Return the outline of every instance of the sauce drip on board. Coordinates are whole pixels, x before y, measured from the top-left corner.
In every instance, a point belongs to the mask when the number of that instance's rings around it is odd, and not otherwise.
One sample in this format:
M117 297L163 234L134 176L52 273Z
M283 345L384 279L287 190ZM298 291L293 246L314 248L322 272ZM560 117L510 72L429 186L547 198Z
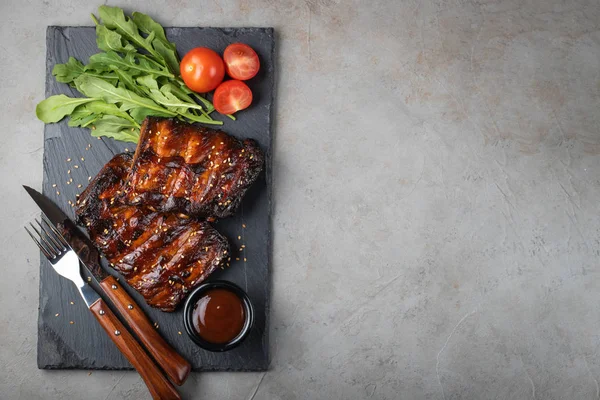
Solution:
M235 339L242 330L246 318L242 301L236 294L226 289L213 289L208 291L198 300L194 306L192 319L194 328L200 337L208 342L218 344L227 343Z

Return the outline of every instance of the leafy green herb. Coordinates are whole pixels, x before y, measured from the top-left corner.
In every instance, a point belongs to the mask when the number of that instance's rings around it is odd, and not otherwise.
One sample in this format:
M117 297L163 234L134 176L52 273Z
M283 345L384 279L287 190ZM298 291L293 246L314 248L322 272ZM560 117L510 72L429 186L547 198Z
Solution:
M53 67L52 73L55 77L58 82L66 83L70 83L82 73L84 72L84 65L79 61L73 57L69 57L68 63L62 64L58 64Z
M80 105L94 101L96 98L71 98L65 95L56 95L48 98L39 103L36 107L36 117L46 123L51 123L58 122L67 115L71 113Z
M103 6L99 6L99 14L104 25L108 28L114 30L136 47L146 50L157 62L165 61L160 54L153 48L152 43L156 33L153 30L145 39L140 33L137 26L133 20L125 16L123 10L117 7Z
M90 63L84 68L87 70L118 70L133 71L133 73L142 73L151 74L173 78L174 76L158 63L143 57L137 57L137 59L133 53L127 53L123 58L114 52L109 52L105 53L99 53L90 57Z
M139 132L136 133L136 128L140 129L131 122L126 119L111 115L106 115L90 124L92 130L91 133L94 137L104 136L111 137L117 140L136 143L139 138Z
M129 43L118 33L109 29L103 25L96 25L96 42L99 49L107 52L111 51L128 53L129 52L135 51L135 47Z
M159 106L152 100L148 98L140 96L129 90L123 88L115 87L101 79L83 74L76 79L76 84L83 94L89 97L102 99L108 103L120 103L120 109L125 111L141 107L155 111L156 115L168 117L177 115L177 113L170 111Z
M100 21L91 15L96 27L96 43L101 52L90 57L87 66L71 56L65 64L56 64L52 72L58 82L69 84L86 97L74 98L63 95L52 96L40 102L36 108L36 116L45 123L57 122L70 115L69 126L90 128L93 136L105 136L128 142L138 142L140 123L148 116L174 117L207 124L222 125L221 121L214 120L208 115L214 111L212 103L200 95L189 90L179 76L179 61L175 45L167 39L163 27L147 15L135 11L130 18L118 7L99 6Z
M174 43L169 42L162 26L147 15L135 12L129 17L118 7L99 6L100 21L91 15L96 27L96 44L102 52L91 56L87 65L72 57L64 64L56 64L52 72L57 81L71 85L86 97L72 98L64 95L52 96L39 103L36 109L36 116L46 123L58 122L66 116L70 116L69 125L90 128L93 136L105 136L128 142L136 142L139 137L140 123L148 116L174 117L207 124L221 125L222 121L214 121L209 114L215 110L212 103L200 95L189 90L179 76L179 60Z

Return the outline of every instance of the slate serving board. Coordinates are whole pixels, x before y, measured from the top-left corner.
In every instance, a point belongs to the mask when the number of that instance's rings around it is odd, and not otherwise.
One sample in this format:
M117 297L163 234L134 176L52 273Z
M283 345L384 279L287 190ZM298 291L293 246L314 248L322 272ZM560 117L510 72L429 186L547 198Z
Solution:
M190 361L195 371L264 371L268 365L268 328L271 239L270 219L271 205L271 116L274 82L274 36L272 28L166 28L167 37L176 44L180 56L196 46L207 46L221 53L229 43L245 42L257 51L261 62L261 69L258 75L248 82L254 94L253 106L239 114L236 122L223 117L223 130L237 137L249 137L257 140L266 154L265 171L247 194L236 216L217 222L216 228L230 240L232 249L240 261L233 259L230 268L216 271L209 279L223 279L234 282L246 290L255 308L255 324L248 338L237 348L224 353L211 353L200 348L187 337L184 329L181 305L175 313L164 313L147 306L139 295L125 284L128 291L153 321L158 323L160 333L177 351ZM105 334L86 307L72 283L58 276L51 268L45 259L41 256L40 277L40 299L38 325L38 367L44 369L131 369L131 366ZM70 216L74 217L73 207L68 203L76 201L76 194L83 191L89 181L114 154L128 150L133 152L136 146L106 138L99 139L91 137L88 130L68 127L66 120L59 123L46 125L44 131L43 191ZM97 52L94 27L69 27L49 26L47 32L46 96L61 94L79 97L77 91L65 84L57 83L51 73L53 65L66 62L72 56L86 63L89 57ZM238 250L243 243L247 247L239 254ZM71 177L74 182L66 184Z

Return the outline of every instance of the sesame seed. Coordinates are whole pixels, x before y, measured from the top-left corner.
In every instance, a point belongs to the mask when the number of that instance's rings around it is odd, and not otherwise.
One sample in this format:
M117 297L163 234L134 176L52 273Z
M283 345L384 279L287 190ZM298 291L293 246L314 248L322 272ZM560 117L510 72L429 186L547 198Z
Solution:
M124 149L126 150L124 151L129 152L129 149L127 148Z
M77 187L80 188L83 186L80 184L78 184Z
M88 182L89 181L92 179L90 175L88 178Z
M87 277L87 281L90 282L91 282L91 277Z
M236 257L236 261L239 261L240 260L239 256L237 259Z
M181 335L182 335L181 331L178 331L178 334Z
M71 158L67 158L66 161L69 162L71 161Z
M70 324L74 324L74 321L70 321Z
M72 301L69 302L71 303L69 304L74 305L74 302Z
M244 224L241 225L243 226L241 227L246 228L246 225Z
M241 248L245 248L247 246L243 245L242 244Z
M247 260L247 258L244 258L244 262L248 261Z
M55 192L57 193L55 194L60 195L60 192L58 191Z
M81 157L81 161L84 161L84 157Z
M71 170L70 169L66 172L69 174L71 174Z
M80 167L78 165L74 165L74 168L77 169Z
M57 317L61 314L57 313L56 312L55 317Z
M52 186L54 189L57 185L56 184L52 184Z
M241 236L238 236L238 240L241 240Z

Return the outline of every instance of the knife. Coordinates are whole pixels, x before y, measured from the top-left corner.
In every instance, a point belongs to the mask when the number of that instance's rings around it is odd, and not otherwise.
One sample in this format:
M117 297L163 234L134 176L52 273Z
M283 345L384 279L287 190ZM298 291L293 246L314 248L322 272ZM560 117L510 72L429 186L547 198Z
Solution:
M24 184L24 188L52 223L61 231L88 271L96 278L104 292L113 303L118 311L133 330L155 360L175 384L180 385L187 379L192 366L172 348L158 333L142 310L129 295L115 278L107 273L102 267L99 260L99 252L87 236L80 231L75 224L57 205L44 195Z

